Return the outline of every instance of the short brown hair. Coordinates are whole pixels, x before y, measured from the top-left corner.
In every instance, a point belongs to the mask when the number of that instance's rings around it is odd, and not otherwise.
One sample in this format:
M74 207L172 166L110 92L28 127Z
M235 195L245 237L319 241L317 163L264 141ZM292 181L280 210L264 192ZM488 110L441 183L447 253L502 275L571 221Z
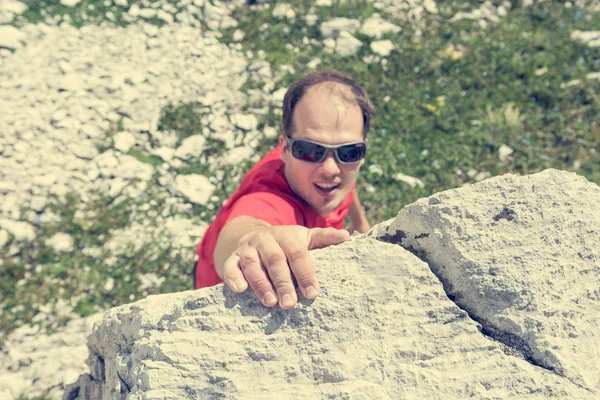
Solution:
M283 128L286 135L291 137L294 131L293 120L293 116L294 108L308 90L317 84L330 82L344 85L350 88L354 98L350 100L355 102L361 109L363 117L363 137L366 138L368 132L373 114L373 107L365 90L348 75L339 72L334 70L326 70L311 73L303 77L290 86L284 97L282 109Z

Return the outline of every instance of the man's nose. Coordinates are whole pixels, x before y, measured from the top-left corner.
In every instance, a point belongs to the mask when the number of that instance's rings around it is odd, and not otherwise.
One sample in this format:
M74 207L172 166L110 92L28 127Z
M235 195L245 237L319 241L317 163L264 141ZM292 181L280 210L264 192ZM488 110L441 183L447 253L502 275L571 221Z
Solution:
M326 175L335 175L339 173L340 169L336 159L335 154L333 154L333 151L328 151L328 153L325 158L321 163L320 168Z

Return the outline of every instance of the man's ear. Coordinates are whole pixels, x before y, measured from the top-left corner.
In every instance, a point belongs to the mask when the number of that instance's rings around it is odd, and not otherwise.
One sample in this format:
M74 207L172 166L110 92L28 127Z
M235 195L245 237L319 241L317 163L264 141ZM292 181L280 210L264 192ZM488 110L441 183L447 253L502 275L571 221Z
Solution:
M287 148L287 143L285 138L284 135L280 135L279 140L279 144L281 147L281 158L284 162L285 164L285 155Z

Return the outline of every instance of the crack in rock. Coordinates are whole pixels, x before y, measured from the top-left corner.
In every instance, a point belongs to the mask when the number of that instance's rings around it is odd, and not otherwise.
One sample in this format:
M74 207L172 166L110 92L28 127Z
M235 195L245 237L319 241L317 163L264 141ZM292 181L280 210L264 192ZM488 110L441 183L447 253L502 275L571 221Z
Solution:
M497 327L477 315L471 310L463 305L458 301L456 296L451 294L451 290L447 287L451 284L439 275L426 257L425 251L416 249L412 246L407 246L402 243L402 239L406 237L406 232L400 231L393 235L387 234L377 239L384 242L398 245L411 253L426 263L430 270L440 282L446 295L457 307L466 312L470 319L479 324L479 330L482 335L499 344L501 349L506 355L518 357L534 366L541 368L569 381L578 387L592 393L596 392L578 383L569 377L558 371L553 367L546 365L542 362L534 357L533 352L529 344L522 338L512 333L498 329ZM415 235L415 239L429 237L429 234ZM401 240L397 240L400 236Z
M596 327L599 321L598 268L600 237L594 233L599 223L600 187L575 174L554 170L547 170L537 174L520 177L509 175L493 178L471 186L446 191L416 202L402 209L396 218L373 227L368 235L381 241L399 245L425 262L442 285L446 296L480 326L481 334L500 344L506 354L516 356L563 379L592 394L597 394L600 389L597 358L600 354Z

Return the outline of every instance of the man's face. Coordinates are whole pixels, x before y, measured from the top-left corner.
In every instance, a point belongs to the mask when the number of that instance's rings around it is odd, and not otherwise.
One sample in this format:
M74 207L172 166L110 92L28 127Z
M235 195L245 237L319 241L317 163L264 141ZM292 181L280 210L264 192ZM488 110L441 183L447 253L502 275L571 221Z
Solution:
M293 138L310 140L329 145L337 145L346 143L363 141L363 119L361 110L359 106L342 100L321 85L312 86L296 105L293 115L294 129ZM334 210L339 207L351 190L358 176L360 168L364 163L364 159L356 163L350 164L342 164L337 161L333 152L329 152L321 163L312 163L294 158L282 135L279 143L284 145L281 156L285 166L285 176L293 192L311 206L320 216L324 217Z

